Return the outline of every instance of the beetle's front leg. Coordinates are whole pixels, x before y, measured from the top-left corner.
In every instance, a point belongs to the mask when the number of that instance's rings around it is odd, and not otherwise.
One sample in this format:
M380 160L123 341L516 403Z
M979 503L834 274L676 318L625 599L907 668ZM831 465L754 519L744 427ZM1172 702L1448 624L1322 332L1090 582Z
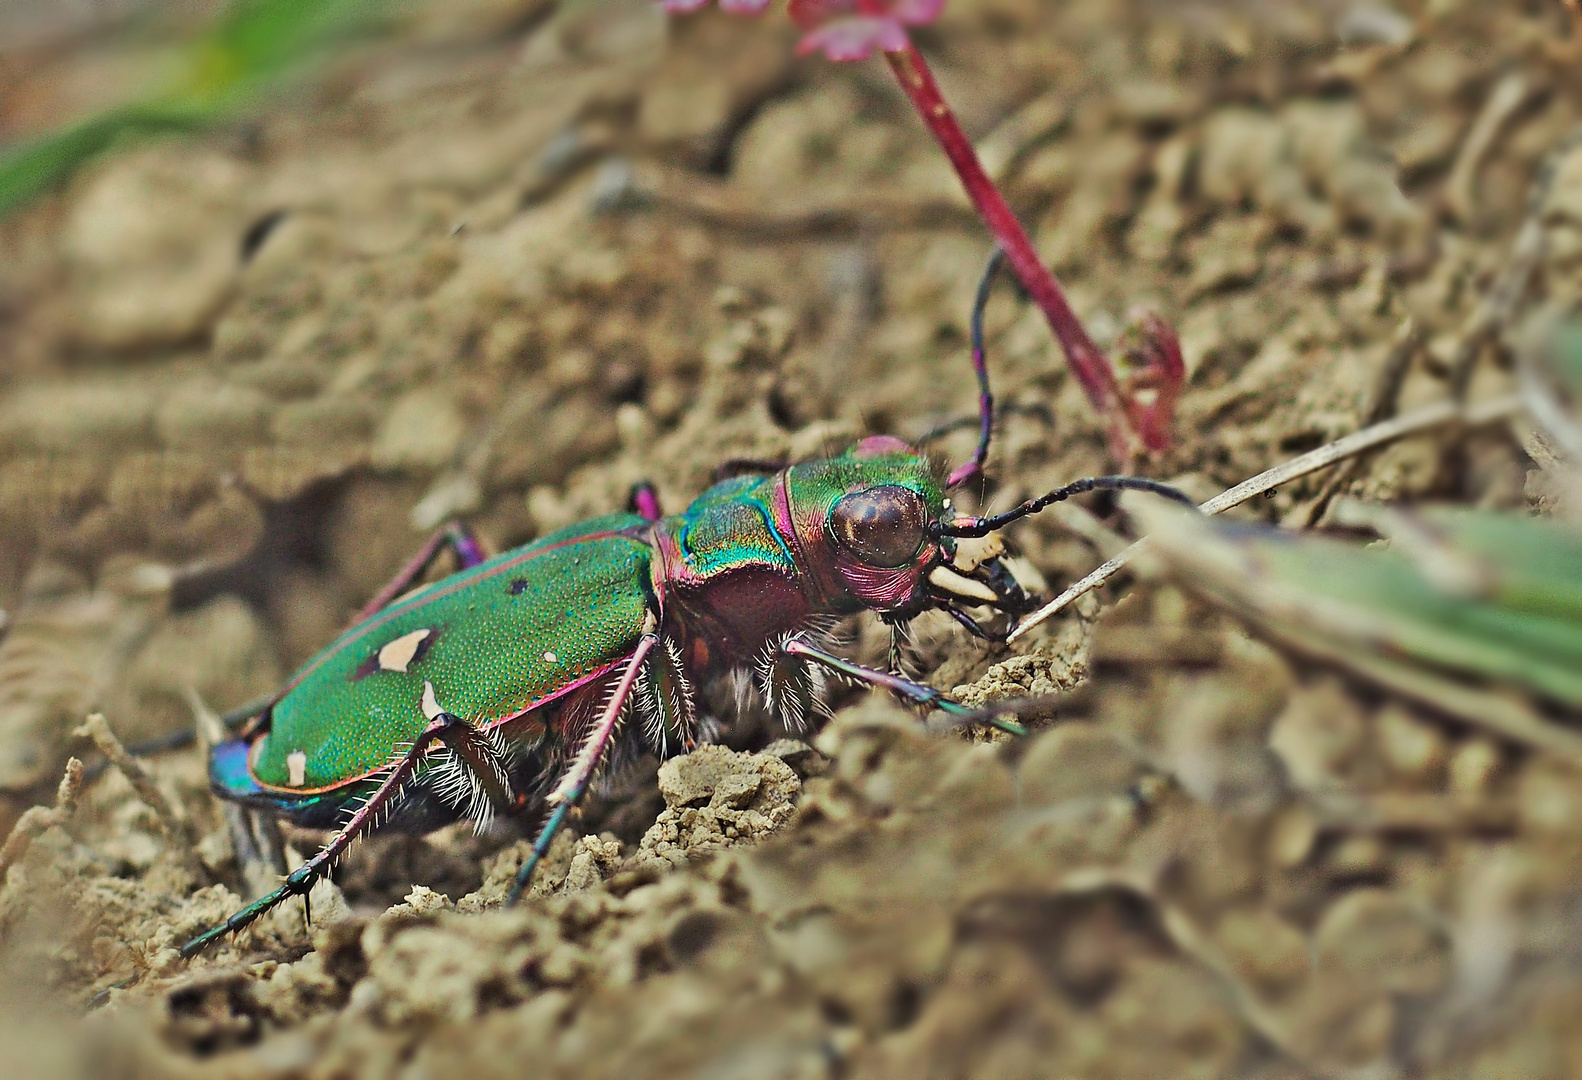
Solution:
M937 709L958 718L982 722L1014 735L1023 735L1027 732L1022 725L998 716L990 716L954 700L936 689L903 677L860 665L825 650L798 636L793 636L783 643L780 650L785 655L818 664L841 675L871 685L881 687L923 708Z

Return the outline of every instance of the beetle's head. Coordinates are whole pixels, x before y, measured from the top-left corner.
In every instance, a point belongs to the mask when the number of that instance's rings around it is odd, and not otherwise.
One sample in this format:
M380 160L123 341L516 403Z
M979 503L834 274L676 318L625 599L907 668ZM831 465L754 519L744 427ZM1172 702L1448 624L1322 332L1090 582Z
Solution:
M1014 614L1029 609L1028 597L1001 562L1003 547L994 536L968 541L942 535L941 529L956 519L931 464L917 449L895 437L867 437L841 456L794 466L786 472L783 514L787 516L805 569L829 599L905 620L933 607L986 606Z

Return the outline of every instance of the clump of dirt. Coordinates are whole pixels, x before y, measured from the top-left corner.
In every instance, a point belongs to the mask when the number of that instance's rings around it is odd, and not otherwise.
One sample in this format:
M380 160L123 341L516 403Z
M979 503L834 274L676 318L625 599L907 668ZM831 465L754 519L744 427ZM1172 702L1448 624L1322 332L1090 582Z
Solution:
M1280 652L1168 585L1095 593L1009 649L976 643L943 617L914 623L910 661L927 680L969 702L1060 693L1027 741L926 736L911 713L848 694L824 730L787 739L756 710L716 703L721 744L614 778L552 849L521 908L499 907L528 847L519 830L372 838L313 893L311 927L292 903L190 963L176 946L239 908L260 884L192 748L149 763L197 853L171 851L166 826L115 770L91 776L77 804L0 853L5 1055L42 1075L374 1077L519 1070L582 1076L1454 1076L1574 1074L1582 763L1483 731ZM128 744L192 728L194 712L264 694L333 635L438 523L463 514L500 548L621 505L644 478L673 510L707 486L720 462L816 457L872 430L919 438L972 412L965 322L989 241L884 67L797 60L785 20L667 19L650 3L476 0L463 17L434 7L231 129L109 153L57 193L0 224L0 557L0 831L54 795L84 713L99 708ZM1529 307L1576 301L1582 152L1563 159L1544 205L1523 205L1538 164L1582 118L1577 42L1562 7L1436 3L1275 5L954 0L920 40L969 131L1101 345L1114 346L1133 304L1153 303L1179 327L1189 373L1173 449L1145 469L1204 497L1368 422L1465 390L1475 402L1512 388L1508 330ZM1003 410L986 483L957 501L1001 508L1076 477L1113 471L1104 436L1037 312L1005 290L989 309L989 365ZM1305 528L1340 494L1517 509L1555 504L1542 447L1518 425L1430 433L1289 485L1237 513ZM1120 549L1125 518L1101 499L1034 518L1009 537L1029 580L1055 592ZM76 69L52 52L0 87L0 117L36 110ZM1476 312L1510 275L1512 240L1531 208L1550 243L1492 326ZM850 625L852 654L883 664L889 635ZM971 450L971 422L930 440L953 463ZM288 829L287 855L309 854L323 836Z

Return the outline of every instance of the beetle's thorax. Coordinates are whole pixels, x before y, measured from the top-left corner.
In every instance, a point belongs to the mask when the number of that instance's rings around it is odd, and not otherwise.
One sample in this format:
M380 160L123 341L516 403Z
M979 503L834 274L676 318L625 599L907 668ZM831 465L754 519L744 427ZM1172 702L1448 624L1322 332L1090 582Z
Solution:
M651 534L655 557L652 561L653 587L663 609L668 630L682 642L695 673L730 664L732 658L752 656L767 643L803 625L816 610L805 591L791 545L776 527L772 505L776 477L737 479L711 488L680 513L655 522Z

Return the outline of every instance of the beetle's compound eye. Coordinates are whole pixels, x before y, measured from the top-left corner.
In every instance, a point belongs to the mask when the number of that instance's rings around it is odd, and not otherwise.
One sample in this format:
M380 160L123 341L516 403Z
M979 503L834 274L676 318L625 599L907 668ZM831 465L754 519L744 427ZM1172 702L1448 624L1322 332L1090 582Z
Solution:
M899 567L913 559L921 548L925 537L927 514L923 501L915 491L896 485L882 485L845 495L832 507L830 529L837 543L864 564L881 567Z

